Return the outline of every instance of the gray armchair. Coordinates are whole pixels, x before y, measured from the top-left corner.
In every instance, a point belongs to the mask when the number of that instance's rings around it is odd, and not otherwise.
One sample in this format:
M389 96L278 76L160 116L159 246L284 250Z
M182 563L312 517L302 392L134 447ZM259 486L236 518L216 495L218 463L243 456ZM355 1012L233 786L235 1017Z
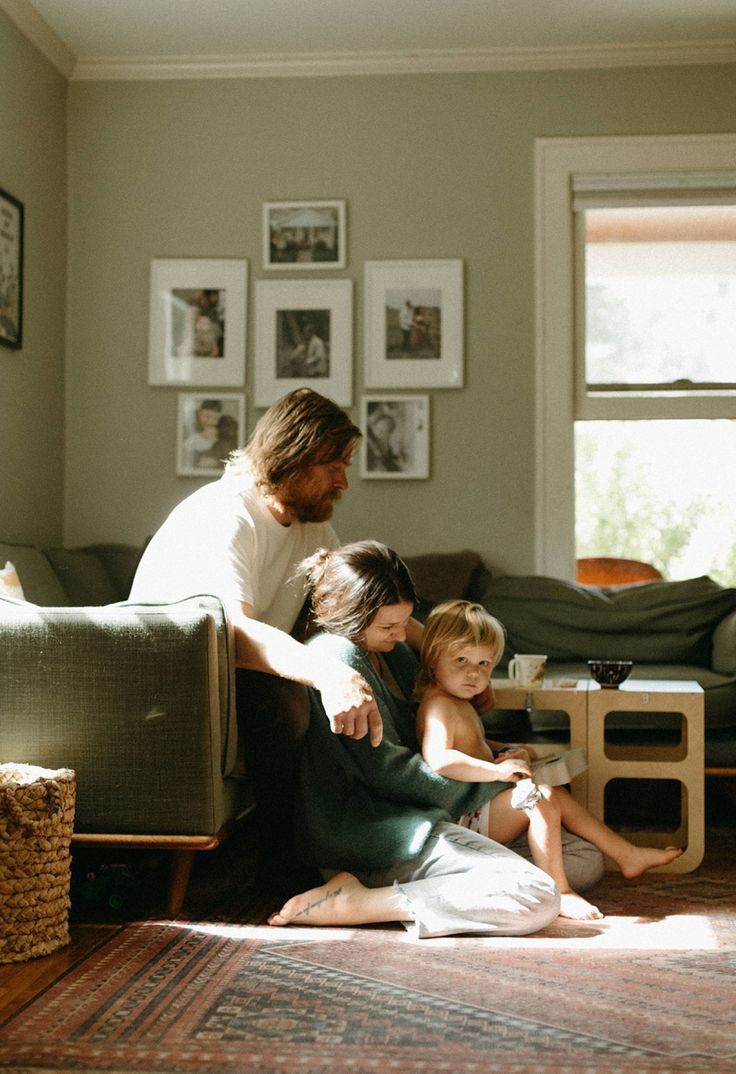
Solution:
M0 760L74 769L77 775L77 802L74 844L156 848L173 852L168 908L173 915L180 909L196 851L214 849L253 806L249 785L239 767L234 701L233 637L220 600L202 594L165 606L127 603L49 606L0 599ZM0 544L0 552L16 564L26 597L43 595L30 569L33 556ZM91 554L95 565L95 592L106 596L98 551L81 550L63 555L68 571L85 565ZM123 587L129 585L129 569L120 576Z

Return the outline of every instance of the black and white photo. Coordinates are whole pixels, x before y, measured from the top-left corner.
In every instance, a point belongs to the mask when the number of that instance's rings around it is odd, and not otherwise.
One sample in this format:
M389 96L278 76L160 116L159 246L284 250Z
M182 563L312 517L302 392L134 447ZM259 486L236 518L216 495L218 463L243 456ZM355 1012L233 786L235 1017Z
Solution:
M177 475L184 476L217 477L223 473L227 459L231 452L242 446L245 438L244 419L244 398L243 394L213 393L179 393L177 436Z
M245 381L245 343L247 263L243 260L155 259L151 265L149 347L149 385L189 384L193 385L241 386Z
M255 406L268 407L287 392L307 385L343 406L352 405L352 280L288 281L256 281L256 341Z
M346 264L346 220L345 201L315 201L269 202L263 204L263 261L265 269L278 269L299 270L344 268Z
M463 386L463 267L461 259L440 261L370 261L365 263L365 310L364 329L366 386L373 388L458 388Z
M423 479L429 477L429 396L386 395L372 397L364 396L362 400L361 426L365 434L361 443L361 477L366 478L391 479Z

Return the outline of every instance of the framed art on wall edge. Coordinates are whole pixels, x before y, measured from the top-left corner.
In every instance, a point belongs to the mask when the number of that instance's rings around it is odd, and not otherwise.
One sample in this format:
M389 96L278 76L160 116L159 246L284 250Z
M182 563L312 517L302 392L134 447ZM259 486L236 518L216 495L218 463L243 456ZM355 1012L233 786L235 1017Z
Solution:
M364 433L361 443L361 477L368 479L425 479L429 477L429 397L425 395L383 395L379 396L363 396L361 404L361 427Z
M289 391L306 386L330 398L341 406L352 406L352 280L258 281L256 285L256 338L255 403L257 407L268 407Z
M149 363L148 384L153 385L191 385L242 386L245 377L246 309L247 264L245 260L225 259L154 259L151 263L150 290Z
M181 476L218 477L223 473L229 453L245 444L245 406L243 394L212 391L197 393L178 393L177 445L177 460L176 473Z
M24 205L10 194L0 189L0 344L13 349L22 348L23 324L23 255L24 233Z
M463 262L458 259L449 260L369 261L365 263L365 379L367 388L459 388L463 386Z

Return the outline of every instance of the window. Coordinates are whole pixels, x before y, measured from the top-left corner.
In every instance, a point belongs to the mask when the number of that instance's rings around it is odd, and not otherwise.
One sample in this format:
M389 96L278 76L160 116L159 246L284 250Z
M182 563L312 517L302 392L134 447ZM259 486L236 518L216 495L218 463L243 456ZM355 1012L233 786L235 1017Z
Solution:
M652 560L646 549L668 550L664 574L713 573L723 564L724 580L736 585L729 554L736 543L736 506L731 461L736 454L736 179L736 136L719 135L538 141L537 146L537 381L536 568L544 573L573 578L577 538L579 554L611 554ZM704 553L697 566L692 560L709 512L723 535L723 549ZM684 474L687 468L701 478L698 490L687 494L681 479L665 499L663 474ZM615 545L592 547L608 527ZM650 521L652 530L649 546L641 542ZM675 461L684 445L688 466Z
M585 296L585 345L583 354L586 392L736 390L736 205L593 209L583 212Z

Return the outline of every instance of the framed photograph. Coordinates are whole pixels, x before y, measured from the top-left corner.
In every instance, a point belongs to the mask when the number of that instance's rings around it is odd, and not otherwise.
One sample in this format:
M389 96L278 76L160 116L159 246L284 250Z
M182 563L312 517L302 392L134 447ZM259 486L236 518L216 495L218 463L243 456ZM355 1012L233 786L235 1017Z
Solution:
M256 340L255 405L267 408L288 392L302 386L310 387L343 406L352 406L352 280L302 281L260 281L256 282Z
M245 375L247 262L243 260L214 260L156 259L151 262L149 348L149 385L191 385L242 386Z
M245 415L244 394L204 393L179 393L178 402L177 445L177 476L215 477L222 475L229 453L245 444Z
M346 267L346 218L345 201L326 201L268 202L263 204L263 263L265 269L305 270L310 269L341 269Z
M22 346L23 322L23 254L24 232L24 205L7 192L0 190L0 345L19 350Z
M459 388L463 386L463 265L460 259L453 260L371 261L365 263L365 379L367 387L412 388Z
M362 397L361 425L364 435L361 441L361 477L368 479L425 479L429 477L429 397L425 395L384 395Z

